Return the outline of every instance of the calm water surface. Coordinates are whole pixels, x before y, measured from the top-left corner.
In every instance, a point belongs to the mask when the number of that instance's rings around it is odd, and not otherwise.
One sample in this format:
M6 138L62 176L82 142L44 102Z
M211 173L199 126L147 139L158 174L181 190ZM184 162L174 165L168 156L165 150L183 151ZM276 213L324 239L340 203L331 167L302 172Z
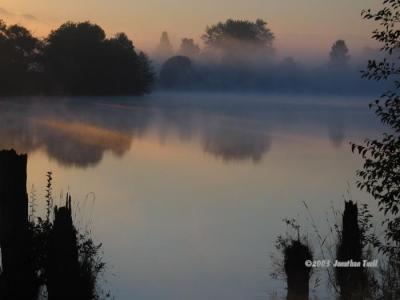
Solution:
M102 284L111 290L116 299L163 300L244 300L267 299L272 294L284 295L284 283L270 278L271 260L276 236L286 230L282 218L299 218L305 230L312 231L302 201L308 204L320 228L324 230L326 215L332 204L342 208L344 195L359 201L370 202L369 198L354 187L356 169L362 165L360 159L350 151L349 142L378 135L379 127L374 115L367 108L368 98L305 96L300 97L249 95L239 96L216 94L155 94L144 98L51 98L39 99L7 98L0 101L0 148L13 148L29 154L28 173L29 190L33 184L39 199L44 195L45 174L49 169L55 174L54 189L57 195L70 191L75 201L76 219L80 227L91 229L96 240L103 243L104 256L109 268ZM321 296L325 287L322 283L314 292Z

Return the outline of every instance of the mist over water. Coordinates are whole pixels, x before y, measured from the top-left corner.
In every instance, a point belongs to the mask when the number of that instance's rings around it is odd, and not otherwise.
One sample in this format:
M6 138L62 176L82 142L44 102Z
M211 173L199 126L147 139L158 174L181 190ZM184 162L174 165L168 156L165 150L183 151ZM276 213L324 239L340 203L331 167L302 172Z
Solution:
M132 147L133 141L147 135L154 135L162 142L172 135L183 141L190 141L197 139L205 153L212 154L228 162L232 161L249 160L257 163L272 146L272 136L283 130L301 134L309 130L314 134L324 136L340 148L350 135L348 127L352 129L376 128L376 122L371 123L372 118L368 118L367 99L318 96L303 96L252 94L200 93L157 93L143 98L128 98L124 97L108 98L94 97L72 98L23 98L1 99L1 148L15 148L20 152L46 151L48 155L66 166L89 167L101 162L104 152L110 152L120 158ZM65 147L58 147L62 141ZM366 113L360 115L360 110Z

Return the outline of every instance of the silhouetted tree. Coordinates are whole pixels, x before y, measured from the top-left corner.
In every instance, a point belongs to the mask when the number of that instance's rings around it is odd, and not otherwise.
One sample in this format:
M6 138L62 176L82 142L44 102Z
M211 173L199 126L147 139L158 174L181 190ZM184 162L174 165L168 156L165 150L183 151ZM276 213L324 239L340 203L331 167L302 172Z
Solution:
M162 32L160 39L160 41L155 51L154 55L159 59L163 61L164 61L174 55L172 54L174 53L173 48L170 42L168 34L165 30L164 32Z
M186 88L190 87L193 83L194 79L194 72L192 68L191 60L187 57L183 56L174 56L166 61L162 66L159 75L159 79L161 86L168 89L173 88Z
M142 53L137 54L132 43L125 34L121 33L107 40L104 30L99 26L88 22L80 23L67 22L54 31L46 38L43 56L43 63L50 90L56 93L67 94L141 94L149 92L154 77L147 57Z
M383 222L385 226L385 234L386 242L379 245L379 249L397 260L400 253L400 183L400 80L400 67L399 63L400 55L400 31L399 27L400 17L400 4L398 0L383 0L384 7L374 14L371 10L362 11L364 18L378 21L381 27L373 32L373 38L383 44L381 49L388 57L380 61L370 60L368 64L368 70L363 73L365 78L378 80L394 80L394 87L385 93L371 105L383 124L389 126L389 133L384 133L381 139L367 139L363 145L352 144L352 151L357 150L364 159L363 169L357 172L359 178L358 187L370 193L378 202L379 209L384 212L386 217Z
M345 66L348 64L350 57L348 54L349 50L344 40L337 40L333 45L330 52L330 61L332 65L337 66Z
M192 58L197 56L200 52L200 47L196 44L195 44L193 39L183 38L181 44L179 53L183 56L186 56Z
M0 19L0 94L21 94L34 91L38 82L37 73L39 67L37 63L37 59L42 47L42 43L36 38L24 27L17 25L12 25L8 26Z
M105 62L106 71L105 86L107 87L105 93L110 94L118 93L121 94L138 94L151 92L150 91L154 75L150 66L150 62L146 55L142 52L136 53L133 43L124 33L118 33L112 38L105 41L105 54L108 59Z
M46 41L46 45L44 51L43 61L46 73L49 79L50 88L59 93L70 93L74 94L85 93L91 93L99 83L98 78L99 74L104 74L102 67L104 63L102 55L103 49L103 43L105 40L105 32L97 25L92 24L88 22L82 23L75 23L69 22L62 25L57 29L51 32ZM103 86L104 80L100 80Z

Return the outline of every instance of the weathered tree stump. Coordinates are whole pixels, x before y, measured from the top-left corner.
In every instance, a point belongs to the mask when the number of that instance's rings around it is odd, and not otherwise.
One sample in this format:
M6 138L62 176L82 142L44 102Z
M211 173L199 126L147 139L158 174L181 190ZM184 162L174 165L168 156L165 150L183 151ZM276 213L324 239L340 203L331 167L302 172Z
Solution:
M311 268L306 266L306 260L312 260L312 255L310 250L308 246L303 244L298 240L293 240L291 244L284 249L284 269L286 274L287 280L287 286L288 290L287 299L290 300L309 300L309 283L311 272Z
M71 197L67 194L66 207L54 208L54 223L52 231L49 238L48 264L47 268L48 276L48 300L56 300L81 299L80 286L80 281L77 240L76 230L73 224L71 205Z
M46 284L49 300L86 300L93 299L94 281L91 274L92 270L82 270L79 260L78 245L78 235L73 223L71 204L71 198L68 194L65 206L54 209L54 221L49 223L44 232L44 236L40 236L43 245L38 251L35 239L37 234L28 219L28 199L26 187L27 177L27 155L19 155L13 150L8 151L0 151L0 240L1 258L0 281L0 300L37 300L39 287ZM86 278L81 273L86 273Z
M27 155L19 155L13 150L4 150L0 152L0 243L2 263L2 272L0 278L0 298L13 300L16 299L26 300L34 299L36 292L33 269L31 265L30 254L30 244L28 222L28 199L26 187L27 175Z
M350 267L336 268L336 278L340 289L341 299L362 299L365 292L364 289L366 281L364 269L362 268L362 237L358 221L358 209L357 204L349 201L345 203L345 208L342 221L342 232L338 247L337 248L337 261L344 262L351 261L360 263L361 267Z

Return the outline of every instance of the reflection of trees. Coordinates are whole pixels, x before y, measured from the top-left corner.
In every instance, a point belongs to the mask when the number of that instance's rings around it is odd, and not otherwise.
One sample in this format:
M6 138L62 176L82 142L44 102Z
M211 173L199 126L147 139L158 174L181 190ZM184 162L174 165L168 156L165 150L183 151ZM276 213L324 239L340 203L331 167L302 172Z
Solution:
M346 139L346 122L347 124L346 118L348 118L344 116L332 115L328 114L326 115L322 115L321 117L326 125L328 132L328 137L332 146L335 148L340 148L343 144Z
M335 126L330 126L329 129L329 138L332 144L335 148L340 148L342 145L346 137L345 136L345 132L343 126L339 125Z
M144 101L124 98L114 99L101 98L57 99L57 103L51 99L39 103L22 101L13 103L0 102L0 149L14 148L19 152L30 153L36 150L44 151L49 157L66 166L88 167L98 164L107 152L117 156L123 156L130 148L132 139L150 134L150 138L159 138L160 142L168 143L170 139L178 138L182 143L199 143L203 151L226 162L245 161L260 162L271 145L270 135L275 134L283 134L290 133L303 135L305 131L318 134L328 132L332 146L340 147L345 139L345 133L351 134L350 120L357 127L364 128L370 123L369 119L357 114L355 110L328 107L317 105L312 107L301 103L263 102L249 98L244 103L241 99L221 99L190 95L180 96L173 94L163 94L162 96L150 97Z
M53 139L49 139L46 148L46 152L49 157L55 160L62 165L67 166L73 166L86 167L93 166L97 164L102 160L103 154L105 150L91 145L83 144L73 140L63 140L55 135ZM64 146L60 147L60 142L62 142Z
M17 152L24 153L29 153L39 148L41 144L40 139L36 138L34 133L36 129L33 124L31 119L26 115L27 111L25 107L16 106L6 103L0 106L0 148L5 149L12 148L17 150Z
M226 128L209 132L204 137L204 151L212 154L217 157L221 157L225 162L244 160L251 160L255 163L261 161L264 155L270 148L270 140L265 134L253 131L244 131L236 129Z
M182 141L186 142L198 137L204 152L208 153L227 162L250 160L256 163L262 160L265 153L269 150L271 142L265 131L265 124L257 122L253 123L238 119L241 115L239 111L231 112L225 111L223 115L216 112L211 113L202 109L188 111L174 106L174 109L166 109L159 112L156 116L159 136L161 140L165 140L169 134L174 134ZM238 122L242 126L239 129Z
M131 141L131 136L120 132L82 123L68 123L63 121L47 120L41 120L37 122L45 134L46 138L46 148L48 155L64 165L68 165L87 166L94 165L101 161L104 152L110 150L112 153L120 156L129 150Z
M96 105L92 103L92 105L60 105L44 109L44 106L39 108L34 105L23 105L19 106L3 105L0 114L0 148L13 148L20 152L30 153L38 149L43 149L49 157L66 166L86 167L95 165L100 162L105 152L109 151L117 156L121 156L130 149L132 136L141 133L147 126L148 116L137 118L135 112L128 113L120 109L114 109L106 105Z

